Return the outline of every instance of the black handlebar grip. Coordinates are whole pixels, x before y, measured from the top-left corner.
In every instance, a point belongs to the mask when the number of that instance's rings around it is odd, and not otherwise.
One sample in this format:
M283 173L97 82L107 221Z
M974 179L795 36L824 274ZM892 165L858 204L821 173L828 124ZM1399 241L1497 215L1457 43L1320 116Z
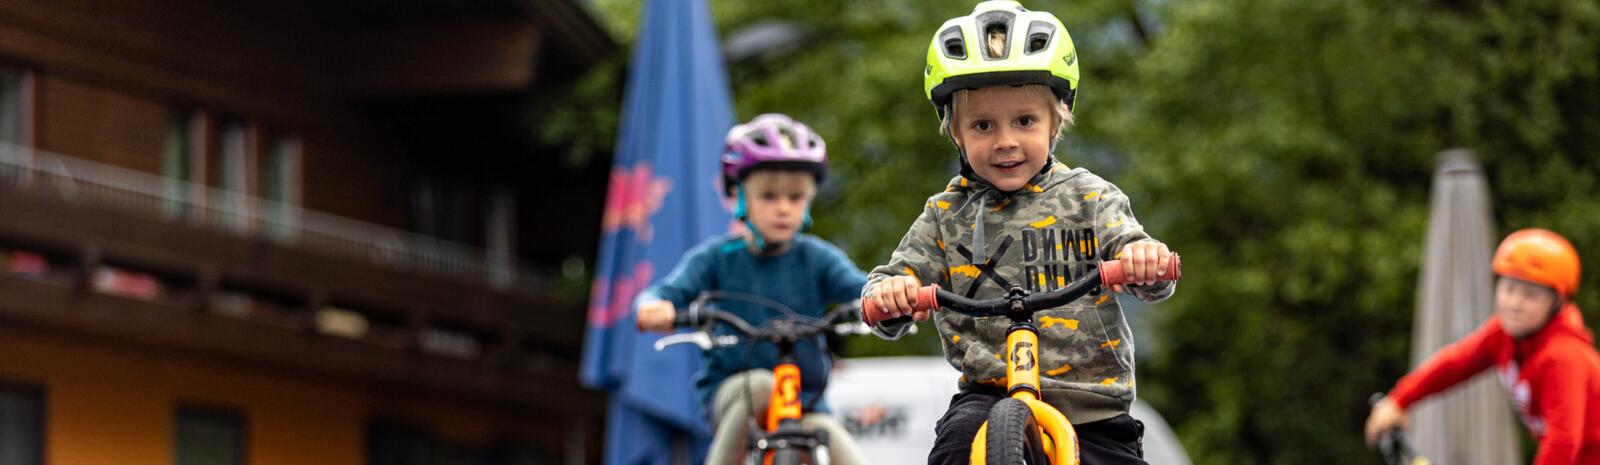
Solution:
M685 328L692 327L695 322L695 319L690 311L679 311L675 313L673 320L673 327L678 328Z

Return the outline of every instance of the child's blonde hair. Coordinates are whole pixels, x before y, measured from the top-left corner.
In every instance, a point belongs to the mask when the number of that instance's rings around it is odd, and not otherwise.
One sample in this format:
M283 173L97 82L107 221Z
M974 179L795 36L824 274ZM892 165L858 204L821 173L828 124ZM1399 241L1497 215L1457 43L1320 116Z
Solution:
M751 192L767 190L788 191L803 191L808 199L814 198L817 190L815 175L806 171L763 169L751 172L743 182L746 190Z
M1058 99L1050 88L1041 84L1028 84L1023 87L1029 98L1037 98L1046 99L1052 111L1051 115L1056 128L1052 135L1052 141L1058 141L1074 121L1074 117L1064 100ZM954 116L960 107L964 106L968 99L968 90L964 89L952 93L951 104L946 107L940 122L940 133L944 135L951 135L956 118Z

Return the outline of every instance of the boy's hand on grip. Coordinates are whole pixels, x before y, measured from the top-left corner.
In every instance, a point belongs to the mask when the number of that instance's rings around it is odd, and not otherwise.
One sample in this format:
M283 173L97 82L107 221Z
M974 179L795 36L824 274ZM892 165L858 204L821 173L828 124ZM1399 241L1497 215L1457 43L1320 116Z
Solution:
M1364 427L1364 436L1369 447L1376 445L1380 437L1384 432L1394 428L1405 427L1408 423L1408 415L1392 399L1384 398L1374 405Z
M1146 240L1126 244L1118 254L1118 259L1127 278L1127 285L1147 285L1155 283L1167 274L1173 255L1166 245L1159 242ZM1126 293L1125 285L1112 285L1112 290L1119 293Z
M911 315L916 321L925 321L928 317L927 310L915 311L914 306L917 300L917 292L921 285L915 278L908 276L894 276L878 282L869 298L871 302L863 307L863 320L870 325L874 325L885 320L907 315Z
M637 323L639 331L669 332L673 331L673 322L676 312L672 302L664 300L657 300L640 303L637 313Z

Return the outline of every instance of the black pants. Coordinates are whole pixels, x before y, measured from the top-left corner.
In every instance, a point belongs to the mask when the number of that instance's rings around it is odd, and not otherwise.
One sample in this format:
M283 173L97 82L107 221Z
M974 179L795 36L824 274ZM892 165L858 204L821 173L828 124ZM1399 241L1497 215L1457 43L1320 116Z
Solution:
M929 465L968 465L971 450L971 443L993 405L1005 396L1000 390L986 387L979 387L962 391L953 397L948 412L937 422L935 444L929 456ZM1085 465L1149 465L1143 459L1142 440L1144 429L1143 423L1126 414L1108 419L1073 426L1079 437L1081 461Z

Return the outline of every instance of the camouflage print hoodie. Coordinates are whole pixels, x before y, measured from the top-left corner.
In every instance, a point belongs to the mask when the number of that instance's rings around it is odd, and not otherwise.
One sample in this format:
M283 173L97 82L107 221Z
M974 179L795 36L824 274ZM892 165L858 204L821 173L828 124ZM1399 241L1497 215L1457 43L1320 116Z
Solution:
M1096 262L1109 259L1127 243L1151 239L1133 216L1128 199L1115 185L1081 168L1070 168L1053 160L1049 169L1035 176L1025 187L1008 195L983 182L957 176L944 192L932 196L891 257L890 263L872 269L862 295L866 296L877 283L893 275L914 275L922 284L936 283L945 289L979 299L1002 298L1013 282L1033 291L1050 291L1097 269ZM1066 306L1036 313L1034 320L1040 330L1041 387L1043 400L1061 410L1074 423L1087 423L1125 414L1135 396L1133 340L1116 297L1104 288ZM962 372L961 389L978 382L1004 389L1005 362L1000 358L1009 322L1005 317L974 318L951 311L933 314L948 363ZM1156 302L1171 296L1176 285L1163 281L1149 286L1129 286L1129 293L1143 301ZM905 334L908 325L880 325L875 329L881 337L893 339Z

